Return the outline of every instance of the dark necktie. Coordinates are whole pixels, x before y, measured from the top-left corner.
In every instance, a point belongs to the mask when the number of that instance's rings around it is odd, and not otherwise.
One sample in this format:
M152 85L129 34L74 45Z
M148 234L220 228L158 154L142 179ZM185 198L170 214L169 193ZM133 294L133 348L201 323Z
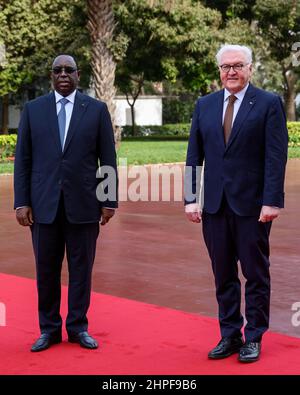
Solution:
M236 96L232 95L230 95L228 99L228 103L225 114L224 119L223 127L224 131L224 137L225 143L226 145L229 139L232 127L233 113L234 107L234 103L237 98Z
M66 113L65 106L69 101L68 99L64 98L63 98L58 101L61 103L61 108L58 114L58 121L60 138L62 150L63 150L64 139L65 135L66 123Z

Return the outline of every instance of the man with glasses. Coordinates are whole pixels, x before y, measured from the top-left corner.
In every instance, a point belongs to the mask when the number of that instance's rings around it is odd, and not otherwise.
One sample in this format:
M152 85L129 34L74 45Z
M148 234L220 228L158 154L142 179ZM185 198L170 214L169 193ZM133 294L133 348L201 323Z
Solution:
M26 104L22 114L19 127L15 161L15 174L14 178L16 218L20 225L30 226L37 271L38 307L41 335L31 348L33 352L43 351L52 345L62 341L62 319L60 313L61 286L60 281L62 264L66 250L69 275L68 300L68 314L66 320L66 326L69 342L76 343L87 349L97 349L98 342L87 332L88 326L87 312L90 304L91 280L92 270L96 249L96 243L99 232L99 219L104 226L114 214L117 203L116 194L108 193L106 200L100 201L96 197L99 181L96 176L99 165L111 168L116 176L116 157L112 125L107 107L104 103L82 94L77 89L80 74L74 59L68 55L60 55L53 62L51 75L54 91L47 95L38 98ZM111 185L112 191L116 190L117 177L111 179L115 185Z
M216 56L224 89L201 98L197 102L192 123L187 154L186 165L191 167L192 180L187 180L195 192L197 188L195 175L197 167L205 161L204 172L204 196L203 209L200 208L196 198L186 197L185 206L186 215L190 221L198 223L202 220L203 234L210 258L215 279L216 293L219 309L219 319L221 339L217 346L209 352L208 357L212 359L223 359L237 352L239 361L244 362L254 362L260 358L262 337L269 325L270 292L269 251L269 238L272 222L279 214L284 205L284 183L288 137L285 116L281 100L278 96L254 87L250 82L252 71L252 52L248 47L237 45L224 45L218 52ZM245 289L245 314L247 323L244 329L245 342L242 337L243 318L241 314L241 286L238 274L238 260L246 280Z

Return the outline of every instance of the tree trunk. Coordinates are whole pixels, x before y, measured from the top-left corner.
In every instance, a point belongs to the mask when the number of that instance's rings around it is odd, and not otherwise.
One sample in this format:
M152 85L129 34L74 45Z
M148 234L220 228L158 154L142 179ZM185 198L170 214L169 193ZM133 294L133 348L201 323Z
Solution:
M121 129L115 125L115 114L116 106L114 100L116 89L114 85L116 64L109 48L109 45L112 40L115 23L114 24L113 5L113 0L87 0L88 10L88 29L90 34L92 46L92 58L91 62L93 74L93 86L95 90L95 94L97 98L102 100L107 104L111 117L115 135L116 144L118 144L121 138Z
M134 102L133 104L128 104L130 105L131 113L132 129L132 135L134 136L136 135L135 122L134 106Z
M289 70L284 73L285 84L284 97L284 103L288 122L289 121L296 121L296 107L295 103L296 93L295 86L297 78L295 73L291 70Z
M8 94L2 97L2 123L1 128L2 134L8 134L8 130L9 114L9 98Z

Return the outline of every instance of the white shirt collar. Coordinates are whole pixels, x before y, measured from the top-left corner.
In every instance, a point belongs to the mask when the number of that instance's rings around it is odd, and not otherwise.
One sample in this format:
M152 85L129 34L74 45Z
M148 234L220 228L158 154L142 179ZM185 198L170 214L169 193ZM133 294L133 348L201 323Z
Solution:
M237 98L238 99L241 101L242 101L249 86L249 82L242 90L234 94ZM224 92L224 102L226 101L231 94L225 87Z
M73 104L74 104L76 92L76 90L74 90L71 94L65 97L67 99ZM56 90L54 91L55 95L56 104L63 98L62 94L61 96Z

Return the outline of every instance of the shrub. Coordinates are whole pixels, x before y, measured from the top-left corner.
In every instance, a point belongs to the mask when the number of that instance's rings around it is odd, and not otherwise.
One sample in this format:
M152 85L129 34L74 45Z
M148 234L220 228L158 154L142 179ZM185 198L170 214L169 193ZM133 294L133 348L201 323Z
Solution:
M136 126L136 136L131 136L131 126L126 125L122 127L122 137L130 137L130 136L134 137L151 136L151 137L158 136L177 136L188 137L190 128L190 123L185 123L183 124L176 124L154 125L140 126Z
M135 139L140 140L144 138L148 140L164 139L168 140L180 139L180 140L188 138L190 129L190 122L185 124L168 124L159 126L155 125L141 126L136 126L137 136L131 136L131 126L124 126L122 129L122 136L129 139ZM288 131L289 135L289 147L296 147L300 146L300 122L287 122Z
M15 152L17 138L17 134L13 134L9 135L0 135L0 161L5 161L14 156Z
M288 122L289 141L289 147L300 147L300 122Z

